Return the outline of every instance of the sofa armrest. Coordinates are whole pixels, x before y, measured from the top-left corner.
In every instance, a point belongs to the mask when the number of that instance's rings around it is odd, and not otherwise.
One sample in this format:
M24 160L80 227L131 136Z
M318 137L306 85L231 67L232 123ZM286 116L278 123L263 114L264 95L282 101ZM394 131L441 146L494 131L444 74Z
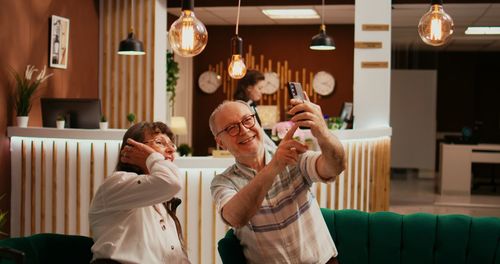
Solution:
M10 260L14 261L15 264L24 264L25 262L25 253L19 250L14 249L12 248L4 247L0 247L0 262L3 262L3 260Z
M218 248L219 254L223 263L240 263L244 264L246 261L240 242L236 237L232 228L226 233L225 237L218 242Z

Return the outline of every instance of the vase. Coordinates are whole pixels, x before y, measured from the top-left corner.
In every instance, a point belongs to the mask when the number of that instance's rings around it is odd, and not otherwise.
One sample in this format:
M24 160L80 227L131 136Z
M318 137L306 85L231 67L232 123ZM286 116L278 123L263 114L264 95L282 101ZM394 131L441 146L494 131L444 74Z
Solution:
M57 120L56 123L57 129L64 129L65 127L65 121L63 120Z
M27 127L29 118L29 116L17 116L16 118L18 128L19 127Z
M99 128L102 130L107 130L108 128L108 122L99 122Z

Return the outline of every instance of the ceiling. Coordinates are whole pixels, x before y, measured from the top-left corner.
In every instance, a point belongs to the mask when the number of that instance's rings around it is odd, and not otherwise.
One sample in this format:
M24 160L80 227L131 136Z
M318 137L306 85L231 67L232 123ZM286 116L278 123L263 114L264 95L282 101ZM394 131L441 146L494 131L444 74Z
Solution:
M471 25L478 26L500 26L500 3L449 3L444 5L445 11L454 19L455 31L452 41L447 46L438 48L425 45L420 39L417 32L418 19L429 9L429 4L418 3L414 4L397 4L405 0L393 1L392 20L392 43L394 47L431 50L460 51L500 51L500 36L470 36L464 34L466 28ZM242 6L240 13L240 25L287 25L310 24L319 24L321 19L303 20L272 20L263 14L262 10L266 8L300 8L309 7L314 9L321 15L321 5L304 5L298 2L297 5L290 5L264 6L260 5L250 6ZM235 25L237 6L213 6L214 1L209 5L195 7L196 16L206 25ZM328 5L329 1L325 7L325 24L354 24L354 5L349 3L343 4ZM168 7L168 12L176 16L180 15L180 7ZM335 39L334 26L329 26L328 31Z

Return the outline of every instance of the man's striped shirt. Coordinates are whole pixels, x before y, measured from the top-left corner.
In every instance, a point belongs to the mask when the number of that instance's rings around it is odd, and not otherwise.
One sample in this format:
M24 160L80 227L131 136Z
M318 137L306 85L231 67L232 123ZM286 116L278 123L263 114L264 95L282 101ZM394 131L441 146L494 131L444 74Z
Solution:
M259 210L244 227L235 228L235 234L241 242L248 263L325 263L333 256L337 256L337 251L321 213L319 206L314 196L310 191L311 183L323 181L316 171L315 164L321 153L309 151L300 156L297 166L289 166L276 177ZM258 172L237 162L220 174L215 176L211 184L211 191L219 213L227 202L240 190L251 181ZM272 160L273 150L267 149L264 160L267 164Z

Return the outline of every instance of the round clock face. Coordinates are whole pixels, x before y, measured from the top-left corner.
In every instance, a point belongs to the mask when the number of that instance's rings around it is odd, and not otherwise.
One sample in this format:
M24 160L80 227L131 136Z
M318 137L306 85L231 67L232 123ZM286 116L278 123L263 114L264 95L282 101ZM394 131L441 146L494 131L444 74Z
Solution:
M321 72L316 73L313 80L313 87L315 91L319 94L323 96L326 96L330 94L334 91L335 84L335 80L333 76L329 73L324 71L319 71Z
M265 74L264 72L265 79L265 83L263 89L260 91L264 94L272 94L276 92L279 89L280 83L278 74L274 72L266 72Z
M201 90L206 93L210 94L215 92L220 86L222 82L220 76L216 73L212 71L204 71L200 76L198 80L198 84Z

